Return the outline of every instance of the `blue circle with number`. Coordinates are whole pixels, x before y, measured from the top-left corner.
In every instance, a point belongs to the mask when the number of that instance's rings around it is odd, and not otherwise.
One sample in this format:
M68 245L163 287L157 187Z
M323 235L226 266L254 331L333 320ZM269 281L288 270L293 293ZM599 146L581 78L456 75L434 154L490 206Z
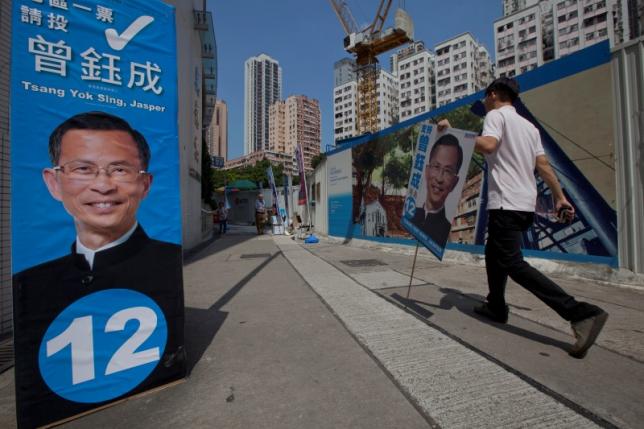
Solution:
M60 313L48 328L40 345L39 356L39 367L41 375L51 390L67 400L84 403L95 403L114 399L134 389L154 370L163 355L167 340L167 325L163 312L153 300L142 293L126 289L111 289L94 293L77 300Z

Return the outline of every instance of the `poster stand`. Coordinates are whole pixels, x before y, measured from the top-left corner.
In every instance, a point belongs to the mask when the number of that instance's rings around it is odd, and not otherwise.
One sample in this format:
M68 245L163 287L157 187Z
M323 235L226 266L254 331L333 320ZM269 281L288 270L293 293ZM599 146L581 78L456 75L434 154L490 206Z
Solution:
M410 291L413 280L418 251L419 250L419 246L420 242L416 241L416 246L414 256L411 273L410 275L410 279L406 296L405 301L405 310L407 307L407 303L409 299Z

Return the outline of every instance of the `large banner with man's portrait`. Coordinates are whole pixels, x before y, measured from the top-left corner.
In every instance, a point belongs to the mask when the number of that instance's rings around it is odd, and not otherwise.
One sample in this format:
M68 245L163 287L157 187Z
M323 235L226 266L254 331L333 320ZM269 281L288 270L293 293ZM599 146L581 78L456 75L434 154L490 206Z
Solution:
M12 207L12 255L16 394L18 427L36 427L64 420L129 396L184 378L186 369L183 333L184 322L177 119L175 9L157 0L133 0L13 1L11 77Z
M538 193L534 223L523 235L523 252L526 256L573 261L617 265L617 230L615 165L612 140L614 135L611 106L610 54L608 42L602 42L523 74L517 78L523 91L513 107L539 130L544 149L568 199L576 207L576 215L570 224L557 222L551 192L543 181L537 177ZM481 91L375 133L336 142L336 149L327 152L329 236L343 237L346 241L356 238L384 243L414 244L408 229L421 204L427 204L426 182L417 157L422 133L435 133L435 127L426 123L447 119L453 127L473 136L481 132L485 110L480 100L484 96ZM429 248L440 254L443 249L483 253L487 232L487 166L483 154L475 152L459 169L458 184L463 189L450 191L445 207L451 226L445 247L423 240L423 236L415 234ZM434 171L444 179L453 172L437 165ZM414 197L414 208L409 203L408 194ZM446 189L437 183L435 189L439 191Z
M421 124L410 174L401 225L440 260L442 259L459 202L475 143L475 133L454 129L439 132L436 127L426 122Z

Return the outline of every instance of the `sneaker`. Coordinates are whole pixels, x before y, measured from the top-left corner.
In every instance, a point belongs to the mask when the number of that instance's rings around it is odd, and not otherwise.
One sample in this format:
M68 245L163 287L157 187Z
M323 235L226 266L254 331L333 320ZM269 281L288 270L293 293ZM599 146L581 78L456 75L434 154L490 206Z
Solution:
M569 352L570 356L580 359L584 357L589 349L594 343L597 337L601 331L608 317L608 313L600 309L600 313L577 322L571 323L571 325L574 335L577 340Z
M489 307L488 303L484 303L474 307L474 312L482 316L495 322L503 324L507 323L508 319L508 315L509 311L506 305L505 310L502 314L494 311Z

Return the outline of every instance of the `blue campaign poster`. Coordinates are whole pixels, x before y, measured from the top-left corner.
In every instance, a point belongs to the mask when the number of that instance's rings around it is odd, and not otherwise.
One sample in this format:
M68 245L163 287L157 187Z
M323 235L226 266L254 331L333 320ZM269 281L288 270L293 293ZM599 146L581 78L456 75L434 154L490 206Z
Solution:
M186 362L183 338L184 315L182 281L181 217L177 123L177 74L174 8L158 0L21 0L13 2L11 75L12 249L16 402L18 427L36 427L63 421L118 400L186 377Z
M48 154L48 137L57 125L75 114L90 111L103 111L123 118L147 140L152 153L149 169L153 179L149 195L143 200L137 218L149 235L155 239L181 244L181 222L178 172L176 47L174 28L174 9L160 1L129 1L125 2L88 0L78 1L24 0L14 2L12 37L11 137L12 145L12 197L13 273L18 272L28 267L66 254L75 235L74 226L62 205L51 197L41 176L43 168L51 166Z

